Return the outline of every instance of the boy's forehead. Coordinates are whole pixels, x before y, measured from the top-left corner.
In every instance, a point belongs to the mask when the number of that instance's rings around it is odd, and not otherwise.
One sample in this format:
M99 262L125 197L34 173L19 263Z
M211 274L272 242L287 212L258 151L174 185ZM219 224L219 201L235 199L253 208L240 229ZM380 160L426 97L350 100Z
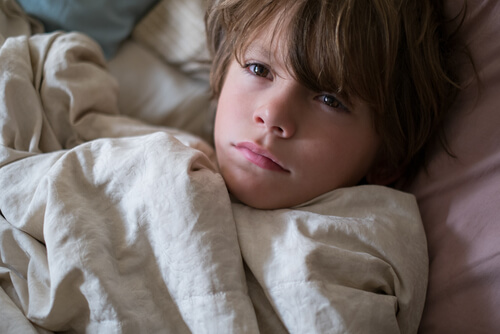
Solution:
M263 43L258 43L260 42L254 40L247 48L244 54L248 57L264 58L268 59L274 57L270 45L263 45Z
M262 31L253 37L245 50L245 55L252 57L256 57L263 58L271 60L277 60L284 61L287 57L287 53L288 47L286 44L286 39L283 32L277 32L272 29L263 29ZM275 28L272 24L270 28Z

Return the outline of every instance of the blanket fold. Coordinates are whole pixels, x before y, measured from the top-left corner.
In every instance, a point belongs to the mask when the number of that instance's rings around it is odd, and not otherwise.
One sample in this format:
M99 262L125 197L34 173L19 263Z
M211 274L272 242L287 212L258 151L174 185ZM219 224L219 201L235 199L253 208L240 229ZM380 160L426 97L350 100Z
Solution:
M371 333L404 333L416 331L413 320L421 311L421 305L415 303L415 294L426 290L426 280L422 278L421 270L427 266L426 247L425 239L414 240L414 236L423 234L416 204L412 195L397 193L392 189L375 186L362 186L331 192L293 210L259 211L240 205L232 205L244 260L279 316L289 330L296 333L321 332L330 327L333 333L342 332L363 333L369 328ZM408 259L413 259L409 266Z
M9 296L35 326L53 331L120 332L256 332L256 322L252 304L246 292L246 282L228 195L222 179L215 169L208 145L189 135L158 128L118 115L116 104L117 85L106 71L102 55L94 42L81 34L55 34L8 38L0 49L1 87L6 94L1 102L1 139L0 204L5 241L14 232L23 236L23 241L15 251L2 244L3 275Z
M247 295L242 263L231 213L231 205L221 177L214 172L210 161L198 150L185 151L186 146L164 132L147 136L95 141L80 145L71 150L45 154L46 172L38 179L25 178L40 166L29 161L40 157L25 158L0 169L0 187L10 190L0 195L0 206L6 221L30 238L34 254L13 253L14 259L21 256L28 267L26 272L10 271L10 277L20 281L25 296L15 295L21 302L20 306L32 322L54 331L71 330L78 332L157 332L170 328L170 332L202 332L216 333L233 328L230 332L250 332L255 321L251 302ZM175 151L182 148L175 157L158 153L166 150ZM14 181L16 189L7 185ZM109 164L114 161L120 161L119 165ZM165 189L179 189L174 192Z

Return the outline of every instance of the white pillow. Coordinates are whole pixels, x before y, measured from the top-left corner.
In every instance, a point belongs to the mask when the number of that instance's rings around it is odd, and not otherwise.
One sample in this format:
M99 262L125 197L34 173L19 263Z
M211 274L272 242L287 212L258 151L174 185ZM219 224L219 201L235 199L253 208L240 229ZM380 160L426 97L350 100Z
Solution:
M211 143L211 131L213 112L208 82L192 78L172 65L168 64L147 48L135 41L130 39L125 41L115 56L109 63L109 69L112 75L118 80L120 88L118 102L121 113L153 124L179 128L200 136Z
M164 60L191 75L207 79L209 74L209 53L207 48L204 21L204 17L206 8L205 1L201 0L163 0L158 3L139 23L134 29L132 34L132 38L155 52Z

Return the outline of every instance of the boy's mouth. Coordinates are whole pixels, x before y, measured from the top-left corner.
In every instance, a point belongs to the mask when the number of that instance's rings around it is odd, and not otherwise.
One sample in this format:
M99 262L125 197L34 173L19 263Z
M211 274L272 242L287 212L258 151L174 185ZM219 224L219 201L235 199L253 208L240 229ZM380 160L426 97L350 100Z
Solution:
M234 145L235 148L250 162L264 169L273 171L284 172L290 172L268 151L253 143L249 142L242 142Z

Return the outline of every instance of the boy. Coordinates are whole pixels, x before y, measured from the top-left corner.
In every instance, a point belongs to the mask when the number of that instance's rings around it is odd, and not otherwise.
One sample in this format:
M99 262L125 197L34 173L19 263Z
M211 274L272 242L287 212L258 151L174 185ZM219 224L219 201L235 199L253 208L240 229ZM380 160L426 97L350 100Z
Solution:
M371 184L389 185L402 175L409 176L423 160L424 148L430 137L436 134L442 118L455 95L456 87L448 73L440 27L440 5L432 1L396 1L392 0L362 1L211 1L206 18L209 44L215 57L211 79L214 95L219 101L215 124L215 143L219 166L230 191L238 199L251 206L262 209L292 207L334 189L357 185L363 180Z

